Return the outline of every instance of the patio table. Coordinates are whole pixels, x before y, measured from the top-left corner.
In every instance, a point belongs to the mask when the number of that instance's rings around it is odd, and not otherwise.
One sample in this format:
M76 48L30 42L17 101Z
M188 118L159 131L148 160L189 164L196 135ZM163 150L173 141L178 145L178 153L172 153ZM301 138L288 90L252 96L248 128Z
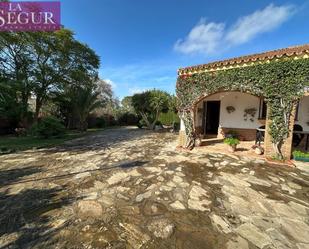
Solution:
M308 150L309 136L309 131L293 131L293 134L302 134L306 136L305 150ZM265 135L265 129L257 128L256 131L257 129L256 145L258 142L260 147L260 145L263 132Z

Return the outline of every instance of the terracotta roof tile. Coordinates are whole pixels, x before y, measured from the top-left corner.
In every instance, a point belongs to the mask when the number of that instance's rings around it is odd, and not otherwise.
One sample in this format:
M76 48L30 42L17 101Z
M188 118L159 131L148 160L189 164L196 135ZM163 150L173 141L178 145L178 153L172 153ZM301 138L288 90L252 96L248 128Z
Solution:
M228 59L220 61L217 61L205 64L194 66L182 68L179 69L179 74L184 74L196 71L204 70L209 69L213 69L225 66L244 63L253 62L259 61L270 60L277 58L282 58L283 56L287 56L289 57L294 56L298 56L304 54L309 54L309 44L305 44L303 45L290 47L261 53L244 56Z

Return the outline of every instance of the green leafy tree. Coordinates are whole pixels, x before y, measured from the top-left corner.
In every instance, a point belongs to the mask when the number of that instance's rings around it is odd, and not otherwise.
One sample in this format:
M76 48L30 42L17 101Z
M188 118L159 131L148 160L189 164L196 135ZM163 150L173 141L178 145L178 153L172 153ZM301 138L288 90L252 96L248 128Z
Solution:
M54 32L35 32L30 38L29 44L32 55L33 66L31 75L34 82L33 92L34 92L36 98L35 113L35 120L37 120L42 106L49 96L51 92L63 88L64 85L69 84L74 84L84 80L86 82L89 77L97 77L97 72L99 65L99 59L95 52L86 45L79 42L73 37L73 33L69 30L65 29ZM75 79L79 79L76 83Z
M2 80L2 89L5 88L2 92L2 101L0 104L0 108L4 109L5 105L4 100L9 101L14 99L16 105L8 112L16 114L13 118L18 123L22 121L26 122L28 110L28 101L31 94L33 83L29 75L32 63L31 56L31 52L28 45L29 39L29 34L25 32L16 33L12 32L3 32L0 36L0 73Z
M5 82L7 91L2 91L0 107L3 110L8 103L13 100L16 102L16 106L21 107L20 112L14 114L21 116L15 118L21 120L25 117L28 112L28 102L32 94L35 101L35 110L34 117L36 122L43 105L57 92L63 92L67 85L74 85L79 86L80 82L90 82L89 79L96 79L98 74L99 62L99 58L92 49L76 40L72 31L64 29L54 32L6 32L0 35L0 74L1 82Z
M102 105L102 101L98 100L98 97L100 93L96 91L89 87L85 87L87 88L82 88L76 89L77 91L75 94L75 99L74 104L75 104L74 108L76 113L77 113L79 120L79 130L84 131L88 128L87 120L89 113Z
M132 96L132 104L135 111L137 113L141 116L143 120L146 124L149 130L150 129L154 129L155 124L158 120L160 113L168 111L170 96L169 94L163 91L159 90L151 90L140 93L139 93Z
M14 128L17 127L20 121L21 114L22 110L22 105L18 102L18 98L16 90L16 86L12 83L8 84L7 80L6 82L0 82L0 117L1 117L9 122L10 126Z
M121 102L121 106L123 110L123 111L131 113L135 113L135 112L132 102L132 96L127 96L123 98Z
M61 113L65 120L68 128L77 128L82 131L86 130L88 126L87 119L90 113L99 107L103 107L106 102L101 100L100 95L101 93L97 89L97 85L88 81L86 84L81 82L79 86L75 85L71 85L66 88L63 92L55 97L55 101L58 105Z
M171 96L169 100L169 111L176 113L178 112L178 104L177 97L175 95L171 95Z

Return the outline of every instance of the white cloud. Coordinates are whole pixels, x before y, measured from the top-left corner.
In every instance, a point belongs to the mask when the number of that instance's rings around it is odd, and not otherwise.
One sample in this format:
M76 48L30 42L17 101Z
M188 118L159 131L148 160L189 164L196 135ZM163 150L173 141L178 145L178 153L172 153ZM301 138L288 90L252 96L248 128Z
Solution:
M145 89L137 87L132 87L134 88L129 88L129 91L128 91L130 95L133 95L137 93L141 93L147 91L147 89Z
M194 54L196 53L209 55L226 48L229 47L245 43L266 32L270 32L278 27L286 21L295 13L295 7L291 5L274 6L276 5L270 3L265 9L255 11L254 13L239 18L234 25L232 25L228 30L225 23L206 22L204 18L195 26L192 29L189 33L186 38L177 40L174 46L174 50L186 54Z
M225 25L222 23L213 23L215 22L206 23L206 21L203 17L198 24L193 28L185 39L180 39L175 43L174 48L175 50L185 54L200 53L214 53L217 48L219 44L222 39L224 33Z
M109 79L103 79L106 83L110 84L113 89L115 89L117 87L116 83Z
M226 40L232 44L240 44L245 43L255 38L257 35L274 30L287 20L294 12L294 7L290 5L276 6L270 3L265 9L256 11L253 14L239 18L235 25L231 29L226 36Z

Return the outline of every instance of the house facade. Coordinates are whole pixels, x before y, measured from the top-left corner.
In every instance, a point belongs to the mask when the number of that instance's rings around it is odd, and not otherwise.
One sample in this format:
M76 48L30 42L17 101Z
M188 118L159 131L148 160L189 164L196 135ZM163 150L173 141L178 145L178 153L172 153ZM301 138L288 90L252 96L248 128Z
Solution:
M262 144L265 150L265 156L270 157L273 153L272 138L269 134L269 127L272 120L268 118L270 110L263 94L259 94L255 91L245 90L245 81L243 89L233 88L233 83L231 80L229 89L222 88L215 91L201 91L201 94L196 94L191 106L190 111L192 117L194 133L199 137L203 138L212 137L223 138L230 133L237 133L240 139L246 141L252 141L253 146L257 135L257 129L265 130L264 140ZM179 69L178 74L179 78L195 76L199 79L198 75L207 73L215 75L218 72L237 68L239 72L243 69L260 64L271 64L272 62L309 59L309 44L300 46L282 49L215 62L207 64ZM293 131L296 127L304 133L309 132L309 100L308 87L303 92L303 96L296 101L289 117L289 134L282 146L282 154L288 158L291 156L292 149ZM183 147L186 143L187 137L185 123L182 119L179 137L179 145ZM303 144L306 139L306 135L302 135ZM193 84L192 88L197 87L201 87L197 84ZM177 88L181 88L177 82ZM203 83L207 88L207 82ZM183 98L183 96L178 96L178 98Z

